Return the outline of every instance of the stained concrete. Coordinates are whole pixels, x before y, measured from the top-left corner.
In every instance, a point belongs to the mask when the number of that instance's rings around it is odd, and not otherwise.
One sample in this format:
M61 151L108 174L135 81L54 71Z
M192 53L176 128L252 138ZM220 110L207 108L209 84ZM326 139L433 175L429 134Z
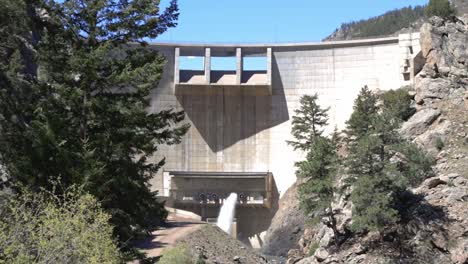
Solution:
M388 90L411 84L418 64L416 60L420 50L418 33L391 38L323 43L301 43L244 45L240 44L230 45L190 44L166 43L152 44L151 47L160 51L167 59L162 78L151 94L151 112L166 109L184 110L191 129L184 137L181 144L170 146L162 145L154 159L155 163L165 156L166 164L152 180L153 189L163 191L163 171L202 171L247 172L257 171L272 172L280 195L295 182L295 162L302 159L302 154L294 150L286 144L286 140L291 140L291 119L302 95L318 93L320 105L330 108L329 114L330 118L326 132L331 132L335 127L343 128L352 111L353 102L362 87L366 85L373 90ZM185 72L179 71L177 55L190 56L238 56L236 69L232 69L226 77L222 73L209 71L210 62L205 59L205 70L197 73L192 82ZM252 74L238 69L242 62L242 56L257 56L264 55L268 57L266 75L262 72ZM257 223L254 229L247 232L249 237L260 236L271 219L273 211L263 212L258 211L252 221ZM255 85L247 85L243 80L251 74L256 81ZM224 80L218 84L213 80Z
M397 38L387 38L367 40L315 43L259 44L254 45L204 44L152 44L153 48L160 50L167 60L162 78L158 86L153 90L152 97L151 111L172 108L186 111L188 122L193 126L180 144L175 146L161 146L155 161L166 156L165 170L192 171L269 171L273 173L280 193L284 192L295 180L293 163L301 158L301 154L294 151L285 141L291 139L291 119L302 95L318 93L321 106L329 107L330 124L327 131L332 131L334 127L343 128L352 110L353 102L361 88L365 85L374 90L388 90L411 84L412 79L405 80L404 72L411 74L412 62L419 52L419 34L414 33L410 35L401 35ZM260 78L257 85L247 86L235 85L238 80L236 74L242 74L241 79L246 78L250 73L234 69L230 72L233 85L213 84L180 86L176 91L176 82L187 77L174 73L178 69L176 52L187 55L227 55L234 56L242 54L246 56L263 54L267 55L269 49L271 53L270 66L271 78L271 85L265 80ZM162 170L154 178L152 182L155 189L162 190ZM219 73L211 72L209 78L220 79ZM201 71L198 76L209 76ZM205 61L205 67L209 66L209 61Z

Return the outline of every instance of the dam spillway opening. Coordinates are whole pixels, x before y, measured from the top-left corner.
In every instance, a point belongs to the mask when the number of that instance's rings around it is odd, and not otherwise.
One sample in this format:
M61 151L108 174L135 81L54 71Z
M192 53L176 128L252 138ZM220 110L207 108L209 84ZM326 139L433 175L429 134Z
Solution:
M262 240L258 238L258 230L266 230L270 224L272 218L278 207L278 202L279 196L273 176L270 172L202 172L180 171L164 171L165 184L164 193L167 198L166 205L194 213L201 216L202 220L210 222L218 218L222 207L228 199L232 199L232 193L236 194L235 198L236 204L234 213L235 217L235 233L233 236L244 242L253 246L260 246Z

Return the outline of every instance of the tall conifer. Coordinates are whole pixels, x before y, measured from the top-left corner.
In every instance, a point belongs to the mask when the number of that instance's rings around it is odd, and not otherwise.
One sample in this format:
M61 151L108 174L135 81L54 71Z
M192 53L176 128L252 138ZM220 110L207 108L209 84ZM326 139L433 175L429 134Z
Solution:
M163 164L164 160L155 161L151 158L161 144L178 144L189 126L179 124L184 118L184 113L170 109L151 109L149 99L150 94L160 80L165 59L147 45L146 40L155 38L177 23L178 10L176 1L171 1L166 10L160 10L159 1L91 0L41 1L12 1L8 4L18 3L14 10L25 14L26 24L20 25L28 38L14 32L17 27L11 29L13 34L2 34L2 41L17 42L34 50L32 58L22 58L23 53L15 51L15 45L2 47L2 56L18 57L17 60L2 60L2 76L0 138L1 160L11 177L35 189L50 187L48 183L51 178L60 178L65 185L76 183L82 185L102 202L103 207L112 215L111 221L116 227L116 233L123 242L132 238L136 231L148 230L164 219L166 212L156 198L156 193L150 190L149 181ZM30 63L35 66L30 73L30 83L22 83L24 68ZM10 23L2 18L2 27Z

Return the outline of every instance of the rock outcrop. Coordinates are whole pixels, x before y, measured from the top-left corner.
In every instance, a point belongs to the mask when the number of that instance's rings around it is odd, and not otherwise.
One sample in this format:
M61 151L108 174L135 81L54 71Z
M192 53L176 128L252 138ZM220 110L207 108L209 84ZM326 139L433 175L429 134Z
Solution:
M288 189L280 200L279 203L279 209L273 218L262 246L262 252L265 254L286 257L290 249L299 248L298 243L299 240L304 231L304 215L299 208L299 200L297 196L297 185L295 184Z
M384 237L372 232L350 237L338 248L329 243L330 230L321 224L313 228L307 228L299 242L301 257L296 254L288 259L288 263L308 264L317 263L433 263L462 264L468 263L468 16L446 20L435 17L421 27L421 38L422 54L426 62L421 72L416 76L413 93L418 110L401 128L400 133L427 151L435 158L434 175L412 190L412 195L408 197L408 211L404 217L405 224L393 230L388 230ZM350 211L350 206L344 194L334 206L339 211ZM351 215L343 214L343 224L340 228L344 231Z

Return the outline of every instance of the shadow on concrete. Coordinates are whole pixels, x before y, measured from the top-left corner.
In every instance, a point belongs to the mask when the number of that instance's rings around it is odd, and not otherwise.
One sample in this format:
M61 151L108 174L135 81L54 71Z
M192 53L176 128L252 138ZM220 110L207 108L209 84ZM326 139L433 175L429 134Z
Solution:
M177 99L193 125L189 134L194 133L194 128L198 132L209 147L215 153L223 150L235 144L260 132L283 123L289 119L287 104L283 88L283 84L274 55L272 61L272 82L273 94L269 95L265 95L259 90L264 89L254 85L241 87L237 86L230 86L214 85L207 87L200 87L198 86L190 87L191 91L176 95ZM212 76L215 80L218 76ZM256 94L255 89L260 92Z
M272 193L272 201L271 208L237 208L236 212L236 216L238 220L237 225L238 235L238 239L244 243L248 245L253 246L251 240L257 241L259 247L263 246L263 241L260 235L262 232L267 231L271 224L273 218L279 207L279 193L276 187L276 185L274 182Z

